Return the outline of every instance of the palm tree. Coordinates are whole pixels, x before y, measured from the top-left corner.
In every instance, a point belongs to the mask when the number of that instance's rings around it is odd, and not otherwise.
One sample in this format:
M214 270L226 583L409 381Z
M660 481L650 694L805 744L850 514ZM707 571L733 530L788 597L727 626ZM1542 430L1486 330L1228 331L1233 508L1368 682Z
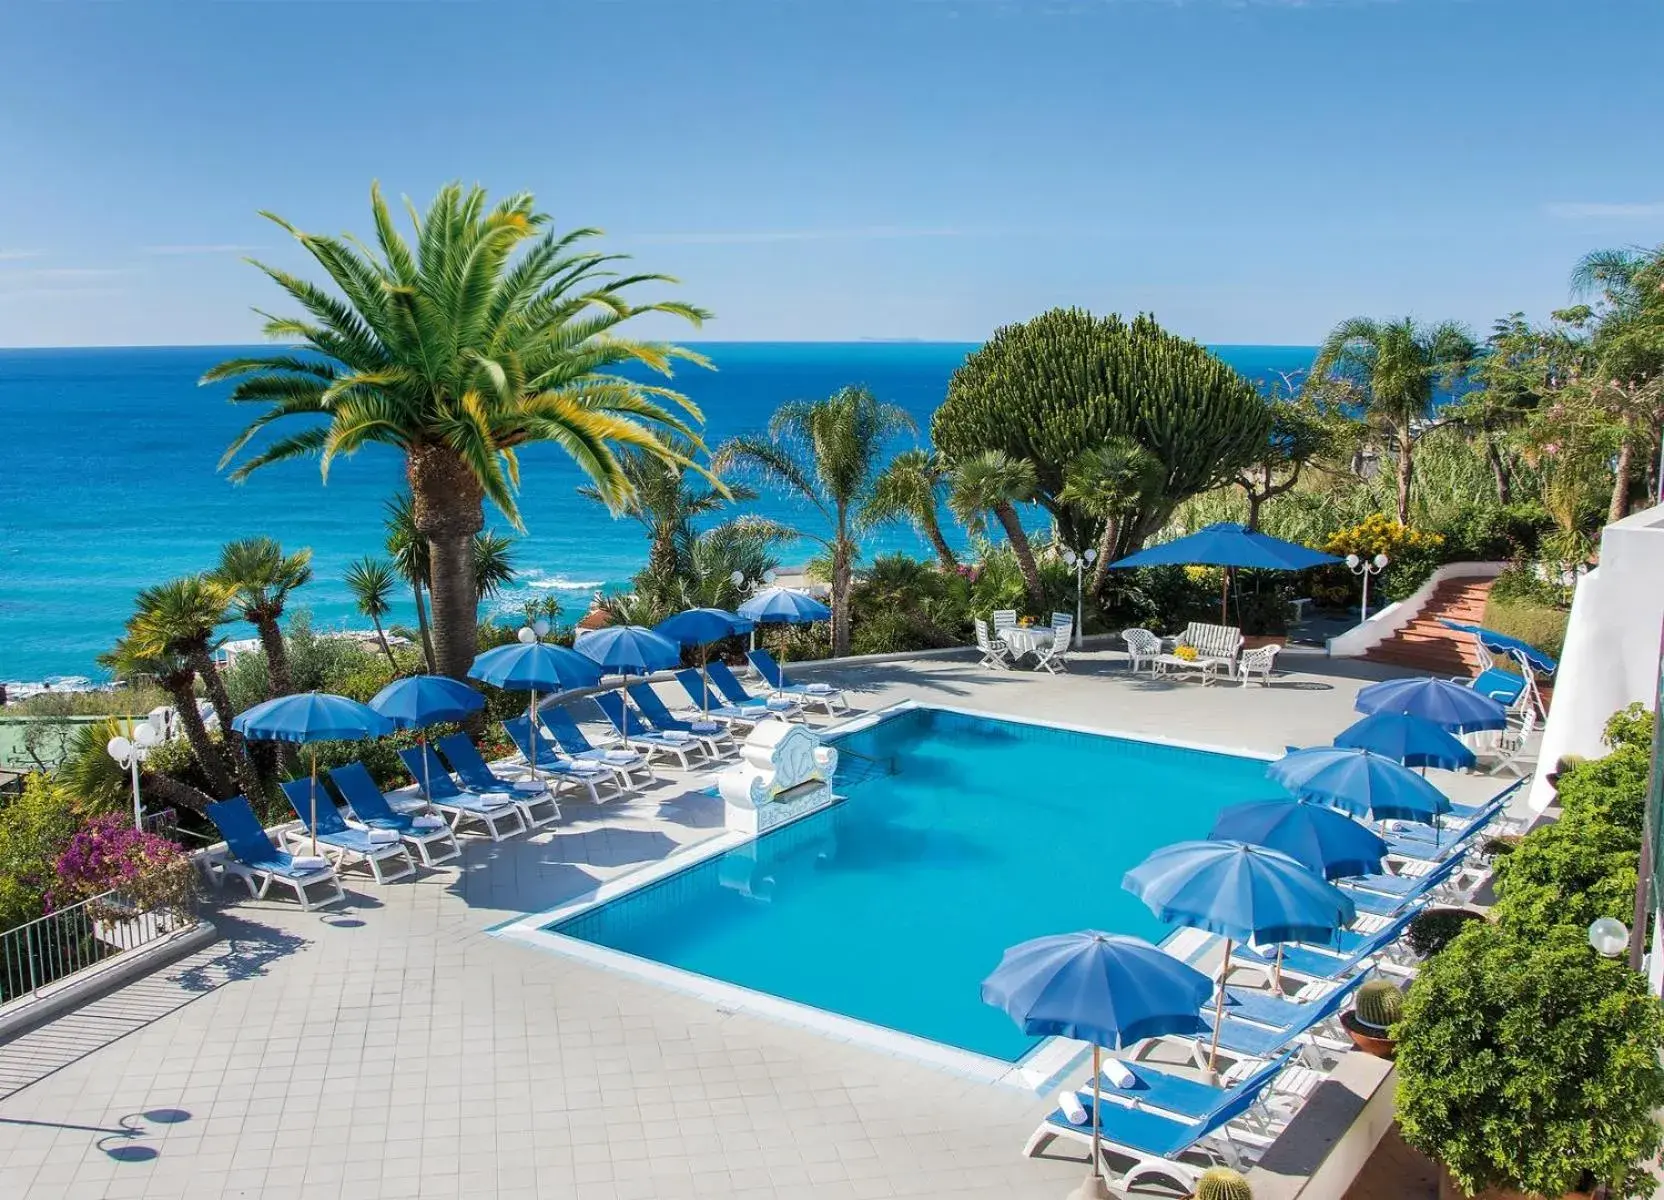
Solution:
M1130 437L1116 436L1098 447L1084 452L1067 466L1059 501L1074 505L1094 519L1103 521L1091 583L1092 595L1101 594L1110 562L1115 556L1123 518L1161 487L1163 474L1159 460Z
M401 491L385 503L386 549L399 576L411 587L426 670L430 675L437 670L425 596L429 574L428 544L415 525L414 510L409 491Z
M989 450L954 465L950 474L949 508L972 533L980 533L986 528L986 515L991 512L1000 523L1016 557L1030 602L1037 612L1044 604L1044 595L1034 554L1017 512L1016 505L1034 499L1038 486L1036 469L1029 460L1010 457L1002 450Z
M194 688L196 671L184 654L157 648L146 638L134 635L130 621L127 634L97 660L119 679L130 680L140 677L151 677L172 699L180 726L194 757L215 797L226 798L236 794L237 787L221 753L211 740L201 716Z
M817 512L828 532L792 529L793 534L821 544L831 557L833 655L847 655L850 644L850 597L859 531L871 523L870 511L886 442L896 434L916 430L912 417L900 407L879 401L864 387L845 387L824 400L787 402L771 418L768 438L740 437L728 441L712 458L716 471L744 465Z
M243 618L256 627L268 663L269 695L274 698L292 691L286 648L278 623L290 592L311 580L310 548L286 555L276 540L262 536L230 542L221 549L220 561L210 578L232 590L232 602Z
M399 668L386 637L382 621L391 609L391 596L398 583L394 569L388 562L367 555L349 565L343 579L352 594L358 611L372 620L381 647L395 675L399 674Z
M176 653L183 656L202 681L219 720L222 736L238 781L251 801L256 801L265 793L242 736L232 729L233 709L225 685L212 656L219 644L215 629L227 619L232 589L202 574L182 577L139 591L130 632L143 652L151 654Z
M403 455L415 526L427 543L436 669L461 679L476 654L477 610L473 556L487 498L518 528L519 449L536 442L556 443L614 504L629 494L616 451L631 446L678 460L660 436L670 430L695 441L699 410L679 394L614 372L630 366L669 376L676 360L706 362L685 348L619 337L618 326L642 313L670 314L699 324L703 311L678 301L635 305L626 295L642 283L668 281L665 276L615 273L610 266L618 257L579 248L598 230L554 231L529 194L513 195L489 210L483 188L443 187L424 216L410 210L416 236L414 249L399 232L377 187L371 193L376 249L350 239L307 234L268 212L320 265L340 295L278 268L260 267L307 315L267 319L266 334L296 340L305 352L233 358L209 370L202 381L237 380L230 399L266 407L228 447L221 464L229 466L267 425L295 417L303 427L266 443L231 472L236 481L270 463L316 455L325 478L335 460L373 442L393 446Z
M479 599L494 599L507 587L513 583L518 574L515 562L515 544L513 538L493 530L483 530L475 535L473 552L475 589Z
M695 471L678 462L647 451L627 450L617 456L630 490L623 501L608 505L615 513L636 520L649 535L648 574L657 579L670 580L687 567L698 519L718 512L728 502L754 500L757 494L750 488L723 483L714 473ZM695 448L686 440L668 434L663 440L682 459L690 461ZM602 503L609 503L601 490L589 484L578 487L579 494Z
M1409 524L1414 446L1421 435L1434 426L1433 405L1436 386L1458 380L1474 362L1478 351L1470 332L1459 323L1447 321L1428 326L1407 318L1385 321L1358 316L1339 323L1324 340L1312 369L1314 378L1332 377L1347 385L1369 421L1396 452L1397 521Z
M938 511L947 476L947 465L938 453L921 448L913 448L896 455L880 475L875 486L871 517L877 521L906 520L929 542L945 570L954 571L958 566L957 558L943 536Z

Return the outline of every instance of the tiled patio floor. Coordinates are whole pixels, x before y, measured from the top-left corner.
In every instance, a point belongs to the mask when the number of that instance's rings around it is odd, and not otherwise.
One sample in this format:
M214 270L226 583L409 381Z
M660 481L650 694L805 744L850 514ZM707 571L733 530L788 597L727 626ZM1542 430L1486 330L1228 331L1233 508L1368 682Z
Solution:
M571 804L558 830L494 845L470 838L462 865L380 888L354 878L348 904L309 915L282 901L251 902L232 893L218 919L229 939L133 994L129 1007L148 1023L0 1100L0 1197L353 1197L741 1197L1059 1197L1083 1177L1078 1159L1024 1160L1018 1152L1046 1102L1011 1088L995 1087L749 1016L490 936L489 927L578 896L604 881L718 832L720 807L680 776L628 804L594 808ZM1132 681L1100 653L1063 678L989 673L941 660L850 667L833 675L865 710L907 698L1266 752L1328 738L1349 722L1355 688L1385 672L1289 655L1290 672L1271 689ZM1495 791L1495 780L1444 778L1464 800ZM47 1054L51 1048L25 1039L0 1054Z

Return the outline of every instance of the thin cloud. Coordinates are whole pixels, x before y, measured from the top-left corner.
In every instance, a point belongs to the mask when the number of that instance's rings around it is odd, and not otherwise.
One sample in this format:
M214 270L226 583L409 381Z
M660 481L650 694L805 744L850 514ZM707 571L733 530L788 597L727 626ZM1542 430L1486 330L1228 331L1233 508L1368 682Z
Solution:
M258 245L235 244L193 244L165 245L141 247L139 253L149 256L175 256L237 254L253 252L263 249Z
M30 268L0 272L0 280L11 282L26 282L30 283L103 279L131 274L131 268L75 267L55 267L51 268Z
M1652 202L1560 202L1548 204L1546 210L1550 216L1562 219L1640 219L1664 217L1664 201Z
M871 226L839 229L693 231L631 234L627 240L660 244L758 244L827 241L853 241L1010 236L1016 231L946 227L940 228L921 228L890 226Z
M0 249L0 262L25 260L43 257L45 252L40 250L16 250Z
M0 302L6 302L29 298L54 297L67 296L74 297L111 296L128 294L129 289L117 287L40 286L14 289L0 288Z

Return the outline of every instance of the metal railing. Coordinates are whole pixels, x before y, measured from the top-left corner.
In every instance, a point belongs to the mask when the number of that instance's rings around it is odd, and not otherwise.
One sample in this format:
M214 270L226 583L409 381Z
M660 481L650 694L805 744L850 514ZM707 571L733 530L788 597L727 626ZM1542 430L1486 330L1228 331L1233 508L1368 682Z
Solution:
M140 911L117 891L110 891L0 933L0 1005L23 997L38 997L41 989L162 938L186 924L175 910Z

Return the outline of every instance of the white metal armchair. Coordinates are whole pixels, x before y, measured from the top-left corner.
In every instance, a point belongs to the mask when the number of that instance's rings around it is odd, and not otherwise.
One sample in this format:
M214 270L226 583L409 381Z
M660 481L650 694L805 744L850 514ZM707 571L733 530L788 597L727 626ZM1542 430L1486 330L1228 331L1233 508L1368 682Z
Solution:
M1142 628L1132 628L1123 631L1121 635L1127 649L1129 669L1135 672L1142 666L1147 666L1153 674L1162 651L1161 641L1153 632Z
M1242 686L1246 688L1253 677L1258 675L1262 685L1269 686L1274 667L1276 657L1282 647L1273 644L1243 652L1237 662L1236 670Z

